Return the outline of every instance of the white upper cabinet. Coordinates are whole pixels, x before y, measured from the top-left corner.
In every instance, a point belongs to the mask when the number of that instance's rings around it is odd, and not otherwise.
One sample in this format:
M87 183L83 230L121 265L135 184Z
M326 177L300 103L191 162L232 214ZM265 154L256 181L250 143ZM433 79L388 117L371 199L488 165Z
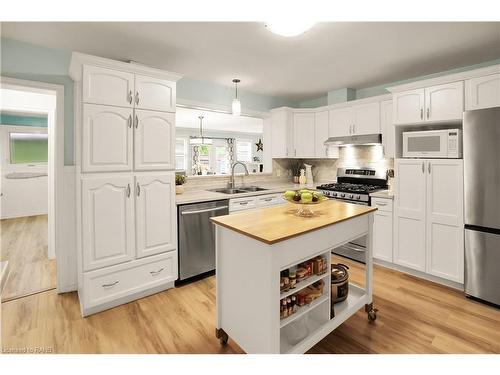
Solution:
M370 103L358 105L352 107L353 115L352 130L352 134L356 135L373 134L377 134L381 132L380 125L380 104L377 102L373 103Z
M414 90L406 91L394 93L393 98L393 120L394 124L402 124L419 123L424 121L424 104L425 96L424 89L418 89Z
M82 94L84 103L89 103L128 107L133 107L134 83L134 74L95 66L84 65L83 70L83 85Z
M469 79L465 81L465 106L466 110L473 110L500 106L500 73L495 74Z
M458 121L462 120L464 108L464 90L463 81L429 87L425 89L425 104L426 108L425 117L426 121L438 122L441 121Z
M176 100L176 84L170 81L141 75L135 75L135 85L134 102L135 108L168 112L175 112Z
M134 144L135 148L134 153L134 170L144 170L175 169L174 147L175 131L175 114L171 113L140 110L135 110L135 114L134 125L135 129Z
M156 254L176 249L176 227L175 190L175 172L168 172L166 173L151 175L141 175L135 177L136 215L136 250L138 258Z
M427 177L427 243L426 270L430 274L461 283L464 281L464 263L463 198L463 160L449 159L445 160L428 160L426 169Z
M87 271L128 261L134 258L133 198L132 185L133 181L131 176L115 177L86 178L82 180L82 233L83 265L84 271Z
M346 107L344 108L333 109L329 111L329 136L332 137L343 136L347 136L352 134L353 117L353 112L351 107Z
M329 111L326 110L324 111L314 113L315 117L314 123L315 129L315 156L318 158L325 158L329 156L328 147L323 144L329 137Z
M83 109L82 138L82 171L87 172L112 171L128 171L132 170L133 153L133 131L132 127L133 119L133 110L129 108L84 104Z
M293 121L294 157L305 158L315 158L315 117L314 113L309 112L305 113L293 113Z
M463 81L460 81L424 88L393 93L393 121L395 125L404 124L411 124L443 122L449 121L456 122L462 119L464 107L464 90Z
M395 128L392 121L393 109L392 100L387 101L382 101L380 104L381 131L382 135L382 140L384 151L384 156L387 158L395 158Z
M422 271L425 271L426 263L426 242L425 238L426 226L426 177L425 162L420 160L412 159L396 160L395 167L396 184L395 197L394 255L394 262L403 266Z
M294 156L291 143L292 135L291 111L287 109L277 109L272 112L271 119L271 145L272 153L271 151L272 158L285 158Z

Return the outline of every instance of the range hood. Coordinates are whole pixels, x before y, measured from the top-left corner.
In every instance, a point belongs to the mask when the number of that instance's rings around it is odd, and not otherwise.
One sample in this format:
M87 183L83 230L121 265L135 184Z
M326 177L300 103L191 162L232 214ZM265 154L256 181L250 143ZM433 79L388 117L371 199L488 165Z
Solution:
M373 145L382 143L382 134L368 134L366 135L355 135L351 136L331 137L327 139L324 144L328 146L337 146L360 145Z

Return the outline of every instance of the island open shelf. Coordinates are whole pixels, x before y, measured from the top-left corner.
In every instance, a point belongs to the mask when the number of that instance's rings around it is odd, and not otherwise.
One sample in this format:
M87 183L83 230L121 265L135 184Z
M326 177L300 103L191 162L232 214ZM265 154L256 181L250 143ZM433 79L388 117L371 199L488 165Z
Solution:
M300 218L294 215L296 208L289 205L267 208L211 218L216 225L216 265L217 311L216 334L223 344L232 338L246 353L304 353L362 307L372 310L372 285L373 281L372 250L372 229L374 208L335 201L329 201L319 205L314 218ZM348 299L335 305L335 316L331 317L330 269L331 259L331 250L363 235L367 235L367 243L365 289L350 283ZM295 285L295 289L280 292L280 272L318 256L327 259L328 273L320 275L312 275ZM298 293L316 283L321 280L325 281L322 294L308 304L300 306L294 314L280 320L280 301ZM316 297L320 293L316 292L312 297Z

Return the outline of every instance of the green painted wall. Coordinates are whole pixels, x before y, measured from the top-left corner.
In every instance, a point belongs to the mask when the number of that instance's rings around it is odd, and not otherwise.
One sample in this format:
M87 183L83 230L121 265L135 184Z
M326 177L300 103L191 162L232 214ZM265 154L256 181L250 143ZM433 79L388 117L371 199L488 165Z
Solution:
M43 127L47 127L48 121L47 116L28 116L8 114L0 112L0 125L9 125L22 126Z

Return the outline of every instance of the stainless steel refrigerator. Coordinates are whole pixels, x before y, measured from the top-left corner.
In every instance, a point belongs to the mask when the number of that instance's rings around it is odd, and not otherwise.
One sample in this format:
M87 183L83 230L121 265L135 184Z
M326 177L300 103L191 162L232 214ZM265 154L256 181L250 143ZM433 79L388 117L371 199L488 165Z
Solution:
M500 107L494 108L469 111L464 112L463 131L464 184L465 190L465 294L500 306Z

